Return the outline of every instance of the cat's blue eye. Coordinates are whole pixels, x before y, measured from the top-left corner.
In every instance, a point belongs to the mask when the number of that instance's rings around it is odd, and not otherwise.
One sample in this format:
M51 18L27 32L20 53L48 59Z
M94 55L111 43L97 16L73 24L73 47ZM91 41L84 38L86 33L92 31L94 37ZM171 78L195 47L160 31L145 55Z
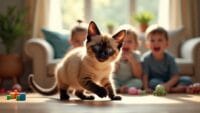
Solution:
M112 48L107 48L107 50L106 50L108 54L113 54L113 52L114 52Z
M94 45L93 48L95 51L99 51L100 50L100 46L98 45Z

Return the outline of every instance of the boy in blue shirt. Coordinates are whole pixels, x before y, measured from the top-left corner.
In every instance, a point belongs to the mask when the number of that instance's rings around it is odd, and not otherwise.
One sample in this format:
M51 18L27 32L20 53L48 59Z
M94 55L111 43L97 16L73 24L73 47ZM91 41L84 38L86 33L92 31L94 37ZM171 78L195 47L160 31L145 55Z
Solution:
M143 69L144 73L143 78L144 89L148 91L154 90L157 85L160 84L164 86L166 91L168 92L181 93L185 92L188 85L192 84L192 82L191 78L183 76L181 78L179 75L179 70L177 65L175 61L175 58L168 53L167 54L166 50L169 44L168 34L167 34L166 30L160 27L156 26L153 26L149 28L146 33L146 42L147 46L150 50L150 52L146 52L148 53L144 54L143 61Z

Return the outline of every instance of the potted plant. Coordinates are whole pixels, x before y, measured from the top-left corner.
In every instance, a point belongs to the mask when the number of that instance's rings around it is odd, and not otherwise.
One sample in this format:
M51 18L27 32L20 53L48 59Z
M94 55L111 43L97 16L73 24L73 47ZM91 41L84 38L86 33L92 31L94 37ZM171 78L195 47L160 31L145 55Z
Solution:
M5 14L0 14L0 39L5 48L5 53L7 54L1 54L0 57L0 81L2 81L1 79L13 77L15 84L17 81L17 77L22 74L23 64L22 66L22 61L19 55L13 54L11 54L11 50L15 47L15 44L16 40L24 36L27 31L26 32L25 22L24 24L25 15L25 11L23 10L17 10L16 7L8 7L7 12L6 10Z
M111 21L107 21L106 24L106 28L107 26L108 33L112 34L114 30L115 24L115 22Z
M153 14L149 12L145 11L138 13L137 14L133 16L134 20L139 23L140 28L141 32L145 32L145 31L147 28L149 24L149 23L153 18Z

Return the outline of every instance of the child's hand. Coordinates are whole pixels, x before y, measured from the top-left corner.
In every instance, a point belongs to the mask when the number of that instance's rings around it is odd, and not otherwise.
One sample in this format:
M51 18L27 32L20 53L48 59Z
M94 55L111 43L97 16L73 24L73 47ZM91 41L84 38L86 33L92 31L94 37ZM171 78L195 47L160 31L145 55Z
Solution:
M116 61L115 66L114 72L117 72L118 69L119 71L120 65L118 61L117 63Z
M150 88L145 88L145 91L149 94L153 92L154 91Z
M135 59L132 54L127 52L127 53L122 54L122 59L128 61L130 63L134 61Z
M169 92L171 88L168 84L164 83L166 84L162 84L167 92Z

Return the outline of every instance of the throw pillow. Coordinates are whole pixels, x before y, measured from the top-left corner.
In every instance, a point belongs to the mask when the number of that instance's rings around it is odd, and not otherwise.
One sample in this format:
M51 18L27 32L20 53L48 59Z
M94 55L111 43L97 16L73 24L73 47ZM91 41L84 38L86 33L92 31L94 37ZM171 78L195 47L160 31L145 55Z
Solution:
M67 32L63 32L65 33L61 32L52 30L44 28L43 27L42 31L46 40L48 41L53 48L54 50L54 58L62 58L65 54L69 48L70 46L69 41L68 43L69 33Z

